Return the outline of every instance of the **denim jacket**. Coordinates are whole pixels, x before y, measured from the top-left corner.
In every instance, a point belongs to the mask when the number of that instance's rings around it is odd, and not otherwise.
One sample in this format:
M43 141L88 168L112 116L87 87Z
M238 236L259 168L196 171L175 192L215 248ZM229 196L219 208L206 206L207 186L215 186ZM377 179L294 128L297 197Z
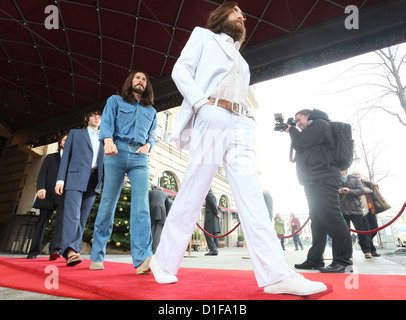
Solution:
M108 99L103 112L100 129L100 140L102 141L106 138L113 138L114 142L118 140L131 145L138 146L144 145L149 142L151 145L151 149L155 145L156 139L156 131L157 123L156 110L152 106L148 107L143 106L137 102L131 104L123 100L121 96L117 95L113 95Z

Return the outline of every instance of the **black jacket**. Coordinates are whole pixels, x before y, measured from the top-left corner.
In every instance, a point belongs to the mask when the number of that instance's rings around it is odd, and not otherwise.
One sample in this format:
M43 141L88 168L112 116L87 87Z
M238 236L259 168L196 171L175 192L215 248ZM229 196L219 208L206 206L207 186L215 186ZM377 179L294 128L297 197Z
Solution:
M291 127L289 131L293 147L296 152L295 156L297 176L300 184L304 185L326 179L341 179L341 171L336 165L333 160L334 140L331 127L328 122L328 117L326 113L315 109L309 116L309 122L307 128L301 132L295 127Z
M205 216L204 229L208 232L213 234L214 233L221 233L218 215L219 213L217 205L217 201L215 196L211 190L209 190L205 200Z
M348 175L347 181L342 183L342 187L346 187L349 188L349 193L340 193L340 205L343 215L358 215L362 216L363 212L361 208L361 203L359 197L364 194L364 187L361 181L357 177L352 175Z
M55 194L55 188L57 176L58 171L60 162L60 154L61 153L58 152L47 155L44 160L37 179L37 191L41 189L46 189L46 194L45 199L40 199L37 197L33 205L33 208L42 209L54 209L56 204L63 205L64 197Z
M168 214L166 205L167 199L167 194L161 190L159 189L152 189L149 193L149 204L151 221L152 223L156 221L162 224L164 224L166 220L167 214Z

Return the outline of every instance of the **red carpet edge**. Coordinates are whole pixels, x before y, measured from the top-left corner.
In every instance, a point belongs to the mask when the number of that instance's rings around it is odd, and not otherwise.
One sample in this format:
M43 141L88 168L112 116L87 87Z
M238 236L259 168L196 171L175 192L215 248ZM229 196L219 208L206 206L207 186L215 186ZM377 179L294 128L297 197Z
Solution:
M86 260L74 267L66 267L64 259L50 261L46 258L39 258L32 260L21 258L0 258L0 286L23 290L87 300L100 300L104 299L115 300L316 300L381 300L406 299L406 276L392 275L331 274L311 273L303 273L307 279L326 283L328 290L323 293L306 297L300 297L288 295L272 295L263 293L263 289L257 287L253 271L210 269L181 268L178 274L179 282L171 285L160 285L155 282L152 274L146 275L136 275L132 264L112 262L105 262L105 270L97 271L89 271L90 260ZM57 283L59 288L54 288Z

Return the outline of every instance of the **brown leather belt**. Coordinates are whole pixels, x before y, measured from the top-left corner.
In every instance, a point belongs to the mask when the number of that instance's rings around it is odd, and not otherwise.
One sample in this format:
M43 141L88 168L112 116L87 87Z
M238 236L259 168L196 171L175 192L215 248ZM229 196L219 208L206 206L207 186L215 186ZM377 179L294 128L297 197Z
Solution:
M208 100L212 103L216 105L223 108L228 110L234 113L241 115L244 109L243 109L242 105L241 105L237 103L222 99L218 99L211 97L209 97ZM217 104L216 104L216 100L217 100Z

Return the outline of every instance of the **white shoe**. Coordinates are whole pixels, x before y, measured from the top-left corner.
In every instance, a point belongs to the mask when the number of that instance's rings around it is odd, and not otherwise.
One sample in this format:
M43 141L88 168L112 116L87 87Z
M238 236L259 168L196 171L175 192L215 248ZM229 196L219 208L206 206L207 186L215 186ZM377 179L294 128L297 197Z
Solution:
M265 293L274 294L288 294L302 296L306 296L326 291L328 289L324 283L311 281L302 277L304 276L295 272L293 275L279 282L265 287L264 290Z
M155 256L153 256L150 262L150 268L152 272L157 283L164 284L176 283L178 280L178 278L163 269L156 260Z

